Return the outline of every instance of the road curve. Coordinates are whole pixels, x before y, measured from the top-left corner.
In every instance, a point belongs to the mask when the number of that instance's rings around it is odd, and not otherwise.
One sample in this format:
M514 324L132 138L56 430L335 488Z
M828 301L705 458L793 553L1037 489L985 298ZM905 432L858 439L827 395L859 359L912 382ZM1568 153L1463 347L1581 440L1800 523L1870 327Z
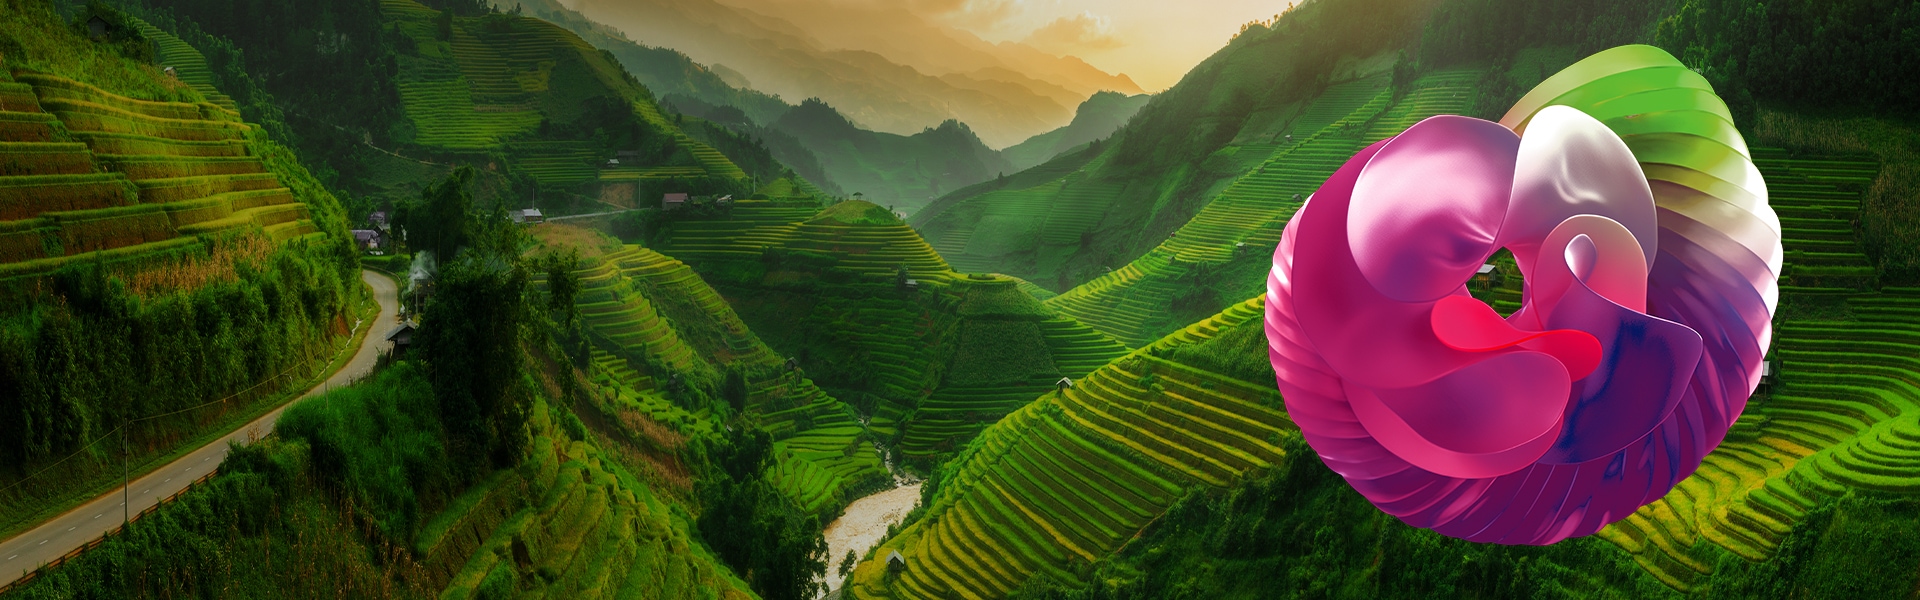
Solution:
M38 568L101 537L123 523L123 514L135 514L178 492L216 467L228 452L230 442L249 442L268 434L289 402L236 430L131 482L129 491L131 506L123 512L122 491L117 489L13 538L0 542L0 586L5 586ZM398 290L395 282L383 274L362 270L362 280L371 287L380 310L376 320L357 324L370 330L350 362L324 381L300 396L296 401L319 395L332 388L345 385L371 372L381 349L389 346L384 337L398 322Z

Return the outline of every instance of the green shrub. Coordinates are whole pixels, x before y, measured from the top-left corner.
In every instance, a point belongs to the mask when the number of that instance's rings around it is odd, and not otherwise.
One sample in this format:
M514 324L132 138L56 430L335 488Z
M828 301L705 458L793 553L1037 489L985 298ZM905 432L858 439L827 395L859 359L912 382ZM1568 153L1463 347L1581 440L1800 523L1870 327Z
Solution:
M458 488L455 469L444 442L440 411L422 368L405 360L377 374L368 384L338 389L287 409L275 428L283 438L302 441L311 448L311 462L317 475L355 496L356 504L367 509L390 539L407 540L422 522L421 499L447 494Z

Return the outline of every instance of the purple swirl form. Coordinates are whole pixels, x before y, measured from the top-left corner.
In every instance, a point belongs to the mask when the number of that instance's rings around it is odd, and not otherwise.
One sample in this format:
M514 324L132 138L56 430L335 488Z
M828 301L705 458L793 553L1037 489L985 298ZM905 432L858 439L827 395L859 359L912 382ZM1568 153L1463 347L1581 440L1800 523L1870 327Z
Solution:
M1542 545L1592 533L1666 494L1719 444L1759 380L1777 289L1779 234L1757 175L1737 183L1758 193L1761 228L1724 233L1725 219L1700 219L1703 193L1647 175L1648 154L1586 111L1543 103L1521 122L1524 136L1498 123L1457 116L1436 116L1361 151L1333 174L1288 223L1269 274L1266 321L1271 360L1290 415L1322 460L1377 507L1409 524L1475 542ZM1526 280L1524 307L1506 319L1467 293L1465 285L1500 248L1511 250Z

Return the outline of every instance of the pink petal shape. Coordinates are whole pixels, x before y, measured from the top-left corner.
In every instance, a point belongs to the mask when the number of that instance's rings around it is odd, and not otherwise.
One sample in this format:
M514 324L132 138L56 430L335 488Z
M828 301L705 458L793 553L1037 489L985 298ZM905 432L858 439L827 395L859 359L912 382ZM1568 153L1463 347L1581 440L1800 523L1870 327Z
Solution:
M1582 214L1601 215L1622 224L1636 241L1644 264L1651 264L1657 252L1657 221L1651 189L1633 153L1621 139L1599 121L1578 110L1564 106L1549 106L1533 116L1520 143L1511 191L1512 205L1501 228L1500 243L1511 250L1523 272L1530 272L1541 248L1540 241L1569 217Z
M1390 141L1367 164L1354 186L1345 234L1359 269L1382 296L1401 302L1435 301L1463 285L1494 250L1500 224L1508 208L1516 154L1523 143L1512 131L1488 121L1447 115L1424 119Z
M1348 384L1347 395L1359 420L1380 444L1416 467L1447 477L1473 478L1496 477L1533 465L1559 435L1569 380L1559 361L1542 353L1519 351L1500 354L1414 388L1372 390Z
M1436 303L1431 318L1433 329L1442 343L1453 349L1470 352L1485 352L1518 346L1555 357L1575 380L1586 377L1599 364L1602 346L1591 334L1577 330L1525 331L1515 328L1485 304L1468 296L1449 296Z

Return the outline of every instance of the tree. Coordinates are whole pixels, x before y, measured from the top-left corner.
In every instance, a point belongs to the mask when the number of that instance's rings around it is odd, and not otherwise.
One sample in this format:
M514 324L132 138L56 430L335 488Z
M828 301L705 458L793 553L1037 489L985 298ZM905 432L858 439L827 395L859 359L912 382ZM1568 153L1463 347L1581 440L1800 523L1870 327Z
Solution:
M509 466L517 460L525 442L525 428L530 394L522 388L525 361L519 342L522 325L529 321L527 271L520 264L496 255L473 253L445 265L435 283L435 295L427 305L418 336L435 397L441 408L454 456L490 456L496 466Z
M470 244L474 233L473 198L467 188L475 173L472 168L463 166L455 170L448 178L426 188L418 202L406 202L397 210L396 220L403 230L406 242L411 250L432 252L436 259L445 262L451 261L459 249Z
M807 514L778 492L765 478L765 470L773 463L771 436L759 428L739 427L703 446L706 473L699 482L702 512L695 523L701 535L720 558L735 570L759 595L770 600L811 600L822 587L816 580L827 573L827 547L816 518Z
M577 250L569 249L564 253L549 254L543 260L542 266L547 275L548 309L561 314L561 323L564 329L572 329L578 314L575 302L580 286L579 278L575 271L579 263L579 255Z

